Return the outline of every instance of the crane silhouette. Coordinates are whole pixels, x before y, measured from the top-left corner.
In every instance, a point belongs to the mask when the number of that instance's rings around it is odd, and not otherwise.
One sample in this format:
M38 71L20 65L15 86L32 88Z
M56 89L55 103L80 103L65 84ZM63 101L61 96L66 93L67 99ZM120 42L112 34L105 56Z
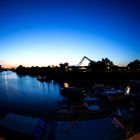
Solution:
M77 67L81 66L82 62L83 64L84 59L86 59L91 62L94 61L88 58L89 57L84 56L78 64L77 66L79 66Z

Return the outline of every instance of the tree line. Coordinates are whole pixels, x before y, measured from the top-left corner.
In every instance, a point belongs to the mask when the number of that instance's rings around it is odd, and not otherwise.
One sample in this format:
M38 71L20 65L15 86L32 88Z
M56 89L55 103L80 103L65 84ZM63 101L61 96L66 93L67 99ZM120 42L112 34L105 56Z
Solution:
M92 71L140 71L140 60L138 60L138 59L131 62L126 66L120 66L114 65L112 61L107 58L104 58L100 61L96 61L98 62L92 61L90 62L88 66L90 67L88 68Z
M82 68L82 66L78 67L79 66L69 66L69 63L67 62L63 63L60 63L59 66L55 66L39 67L37 66L27 67L20 65L15 69L13 70L19 74L23 74L36 75L52 75L60 73L69 72L69 71L74 72L80 72ZM88 65L89 66L85 66L84 72L105 72L122 71L140 71L140 60L138 60L138 59L131 62L126 66L125 67L121 67L113 64L113 62L107 58L102 58L102 60L95 62L97 61L90 61ZM1 64L0 67L0 71L4 70L3 69Z
M88 66L85 67L87 72L92 72L96 71L100 72L100 71L104 72L121 71L140 71L140 60L135 60L129 63L127 66L123 67L118 66L113 64L113 62L107 58L102 58L102 60L100 61L93 61L89 62ZM76 72L80 71L80 67L74 66L69 66L69 63L67 62L63 63L60 63L59 66L53 66L41 67L35 66L37 67L31 66L33 67L25 67L21 65L18 66L15 70L17 73L22 74L22 73L24 74L37 75L42 74L40 75L53 74L61 73L69 71L78 71Z

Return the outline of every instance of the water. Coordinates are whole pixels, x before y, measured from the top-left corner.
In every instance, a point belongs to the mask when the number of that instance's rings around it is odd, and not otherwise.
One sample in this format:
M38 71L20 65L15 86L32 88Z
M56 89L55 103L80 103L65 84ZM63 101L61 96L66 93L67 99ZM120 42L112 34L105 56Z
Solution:
M60 94L60 84L56 83L52 82L54 81L48 82L41 82L36 79L36 77L24 76L18 76L17 74L10 71L3 71L5 72L0 72L0 110L1 114L3 112L9 113L8 112L24 114L35 115L39 115L37 116L43 115L52 114L56 112L57 106L57 102L63 98Z

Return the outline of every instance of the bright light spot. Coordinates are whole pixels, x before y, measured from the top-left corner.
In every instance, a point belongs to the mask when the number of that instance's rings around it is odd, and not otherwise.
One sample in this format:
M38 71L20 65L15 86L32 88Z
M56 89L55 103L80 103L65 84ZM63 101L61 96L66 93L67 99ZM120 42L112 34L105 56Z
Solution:
M69 83L65 82L64 85L65 89L66 88L70 86Z
M130 86L127 86L126 89L126 93L124 94L129 95L131 89Z

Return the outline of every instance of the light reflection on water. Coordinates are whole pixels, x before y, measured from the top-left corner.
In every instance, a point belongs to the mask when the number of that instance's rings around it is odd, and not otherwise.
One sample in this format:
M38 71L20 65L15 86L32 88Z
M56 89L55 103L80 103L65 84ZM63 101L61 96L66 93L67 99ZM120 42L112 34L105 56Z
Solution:
M60 86L58 83L50 82L41 82L36 79L36 77L24 76L19 76L15 73L8 71L4 72L1 72L0 75L0 109L4 110L2 111L6 111L18 113L42 114L55 113L55 111L57 107L57 101L62 99L63 98L60 94Z

